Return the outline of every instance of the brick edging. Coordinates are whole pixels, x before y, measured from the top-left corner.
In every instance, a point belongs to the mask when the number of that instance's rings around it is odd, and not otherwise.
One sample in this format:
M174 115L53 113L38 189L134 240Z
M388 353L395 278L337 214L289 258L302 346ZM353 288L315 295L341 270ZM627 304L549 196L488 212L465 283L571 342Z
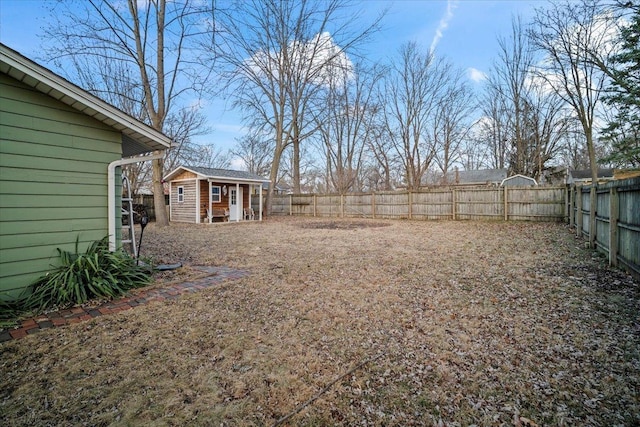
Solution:
M208 275L196 279L166 286L162 286L140 292L132 296L127 296L93 307L77 307L43 314L32 318L24 319L19 327L6 330L0 330L0 343L23 338L28 335L47 329L82 322L90 319L131 309L138 306L157 301L173 300L186 293L191 293L214 286L228 280L236 280L248 275L247 271L225 267L197 266L193 268L203 271Z

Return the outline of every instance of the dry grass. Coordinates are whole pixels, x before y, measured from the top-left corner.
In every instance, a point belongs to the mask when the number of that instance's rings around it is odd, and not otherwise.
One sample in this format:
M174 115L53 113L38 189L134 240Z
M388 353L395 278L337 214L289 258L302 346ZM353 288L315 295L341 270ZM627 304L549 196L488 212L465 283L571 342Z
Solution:
M224 265L250 270L249 277L165 303L157 303L69 327L47 330L18 341L0 345L0 425L271 425L315 396L335 379L341 378L286 423L296 425L629 425L640 424L640 341L638 284L622 273L606 269L603 258L589 251L561 225L539 223L342 221L277 218L259 224L173 225L168 229L146 228L142 252L160 262L184 261L186 268L161 276L159 282L193 275L189 265Z

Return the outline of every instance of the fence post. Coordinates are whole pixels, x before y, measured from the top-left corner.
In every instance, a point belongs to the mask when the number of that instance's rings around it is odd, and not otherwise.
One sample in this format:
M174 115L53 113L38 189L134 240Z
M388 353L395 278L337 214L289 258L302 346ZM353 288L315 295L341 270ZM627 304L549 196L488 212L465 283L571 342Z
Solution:
M317 215L317 196L314 192L313 197L313 216L316 217Z
M341 217L344 218L345 216L344 197L344 194L342 194L340 195L340 199Z
M582 190L582 186L576 186L576 198L577 196L576 205L576 236L581 238L583 223L583 216L582 207L583 203Z
M452 194L451 196L452 198L452 219L455 220L456 220L456 190L454 189L451 190Z
M412 218L412 206L413 202L412 197L413 199L411 190L409 190L408 193L408 219L411 220Z
M372 192L371 198L372 210L372 218L375 219L376 215L375 197L375 192Z
M289 205L290 211L289 215L292 216L293 214L293 210L292 205L293 207L292 200L293 195L291 193L289 196Z
M570 197L569 193L569 189L565 186L564 197L565 204L564 215L564 221L565 223L569 223L569 213L568 209L569 205L569 197Z
M592 183L590 189L590 206L589 229L589 246L591 249L595 248L596 234L596 220L597 196L597 183Z
M504 220L507 221L508 221L508 187L506 186L504 186Z
M573 185L569 186L569 199L568 197L569 205L569 223L570 227L574 227L575 225L575 209L574 211L575 198L574 193L575 195L575 187L576 186Z
M610 195L609 230L609 266L618 266L617 258L618 248L618 228L619 206L619 201L617 188L613 187L610 190Z

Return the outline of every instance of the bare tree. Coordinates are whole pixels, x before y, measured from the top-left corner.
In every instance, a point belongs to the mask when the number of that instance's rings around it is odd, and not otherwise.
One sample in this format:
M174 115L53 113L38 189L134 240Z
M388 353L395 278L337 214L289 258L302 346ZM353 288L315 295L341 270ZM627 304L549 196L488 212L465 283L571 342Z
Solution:
M528 33L535 46L546 56L537 74L572 108L582 126L588 151L593 182L597 182L597 166L595 153L594 138L597 112L608 78L592 60L595 54L605 63L613 46L611 36L611 21L602 15L597 1L585 0L581 2L572 2L552 3L548 9L537 9L532 28Z
M471 127L467 138L463 142L463 146L460 150L460 162L464 170L476 170L488 167L490 167L489 156L490 151L485 143L485 139L481 137L481 125L482 121L476 121Z
M441 172L442 180L446 183L448 172L453 163L460 159L464 143L468 136L472 124L469 118L476 105L470 89L464 81L462 72L452 70L448 77L448 84L444 93L438 104L432 123L431 133L436 149L434 160Z
M140 118L156 129L172 136L165 126L167 120L187 94L198 96L198 92L206 85L211 67L197 67L197 52L193 50L202 37L210 37L211 33L206 31L206 19L212 19L213 5L200 1L168 2L164 0L152 0L144 2L133 0L122 1L88 0L75 2L67 1L58 2L52 12L53 19L44 32L49 40L47 55L56 61L71 58L84 58L73 62L76 71L69 78L94 74L106 75L112 67L120 71L111 78L103 78L101 84L92 87L93 92L129 112L134 112L143 108ZM152 175L156 221L161 226L169 225L164 205L164 192L162 182L163 160L154 160L152 164Z
M321 2L310 0L287 1L271 0L242 0L234 3L232 7L220 13L216 20L216 30L220 35L220 51L214 52L225 68L223 77L236 105L242 109L251 127L270 132L272 145L271 183L276 184L283 154L289 146L293 147L291 174L297 190L300 191L300 143L313 132L311 116L307 113L312 100L326 80L325 69L328 64L350 67L346 53L352 50L376 28L377 22L363 29L356 29L352 14L341 14L347 5L343 1L331 0ZM270 185L267 196L266 209L270 213L274 185Z
M384 118L380 117L383 112L379 112L373 132L368 142L367 146L369 154L372 158L369 165L365 171L365 187L372 191L383 191L392 190L395 186L395 171L401 169L399 160L394 150L390 140L387 136L387 132L384 126ZM378 94L378 100L382 99Z
M602 62L606 62L612 48L610 26L610 20L603 17L597 1L585 0L579 3L566 1L562 3L554 3L547 9L538 9L529 35L535 46L547 56L538 74L573 110L582 126L589 156L592 182L597 183L597 167L594 139L596 115L608 78L593 61L593 56L597 55L602 58ZM595 203L590 203L590 230L595 230L596 222ZM591 233L589 241L591 247L595 247L595 233ZM591 198L595 198L595 184L592 188Z
M566 140L562 150L561 157L564 165L572 169L590 169L589 158L584 136L581 124L576 120L574 120L568 124L568 128L566 136Z
M191 107L183 108L168 116L165 122L165 128L167 133L174 136L174 142L171 148L166 151L164 161L165 170L170 171L180 166L181 164L213 168L227 168L230 164L230 154L219 147L212 143L196 143L192 137L205 135L211 132L210 128L206 124L206 117L196 108Z
M421 186L423 177L430 166L436 154L435 141L428 136L429 127L447 82L450 66L441 60L435 59L433 55L421 53L416 43L410 42L400 48L398 59L393 64L385 82L385 125L386 135L402 163L405 183L409 189L416 189Z
M239 158L243 163L247 171L262 176L268 176L272 153L270 150L270 144L267 138L259 133L254 132L236 140L236 146L230 153Z
M500 52L499 57L493 68L489 81L494 96L498 96L502 113L508 113L501 118L506 119L506 123L502 123L502 129L507 129L507 138L510 146L509 159L509 168L512 173L528 174L526 168L528 147L527 132L525 124L526 117L530 110L527 105L529 94L529 85L532 75L532 68L534 64L533 52L529 45L519 19L513 19L512 24L512 30L510 39L503 38L499 39Z
M195 165L208 168L226 169L230 167L230 154L214 144L194 144L195 148L192 153L192 157L189 163Z
M521 20L517 18L512 21L511 37L499 39L500 52L488 78L484 104L485 118L482 124L482 133L491 152L494 167L503 168L507 166L512 174L521 174L539 178L550 160L556 156L564 139L568 117L562 99L541 79L535 73L536 59L531 45L523 30Z
M300 144L299 151L291 150L286 150L283 154L281 161L282 166L280 172L277 182L279 185L288 187L295 193L301 193L310 192L320 184L317 181L321 175L317 157L313 155L314 148L312 144ZM294 181L300 178L299 186L296 188Z
M566 107L560 98L553 92L549 92L545 85L533 82L530 89L529 97L525 105L524 116L524 126L526 139L523 170L526 175L539 179L543 176L543 172L548 168L548 162L558 158L566 143L570 124L572 120Z
M509 124L509 117L510 113L506 106L500 90L490 83L486 89L481 101L482 109L484 115L474 126L475 130L474 135L479 145L484 146L487 154L487 166L494 169L503 169L508 165L510 149L508 141L507 131Z
M328 188L341 194L356 190L361 190L363 164L366 159L364 152L374 134L378 108L375 99L375 86L382 75L378 70L365 68L362 64L358 64L351 72L346 73L338 69L328 83L324 93L324 97L319 100L320 105L315 114L319 138L325 158L326 168L326 180Z

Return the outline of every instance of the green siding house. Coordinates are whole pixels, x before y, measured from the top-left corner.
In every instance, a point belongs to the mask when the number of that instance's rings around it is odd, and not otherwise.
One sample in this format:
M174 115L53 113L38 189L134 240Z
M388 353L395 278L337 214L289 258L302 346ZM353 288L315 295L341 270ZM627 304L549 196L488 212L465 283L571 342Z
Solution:
M120 196L116 190L120 188L119 165L149 159L137 159L138 155L168 148L171 142L168 137L133 118L4 45L0 43L0 299L7 300L17 297L33 281L48 271L57 261L57 248L74 250L76 239L80 242L80 250L84 250L89 243L109 235L112 248L119 233Z

